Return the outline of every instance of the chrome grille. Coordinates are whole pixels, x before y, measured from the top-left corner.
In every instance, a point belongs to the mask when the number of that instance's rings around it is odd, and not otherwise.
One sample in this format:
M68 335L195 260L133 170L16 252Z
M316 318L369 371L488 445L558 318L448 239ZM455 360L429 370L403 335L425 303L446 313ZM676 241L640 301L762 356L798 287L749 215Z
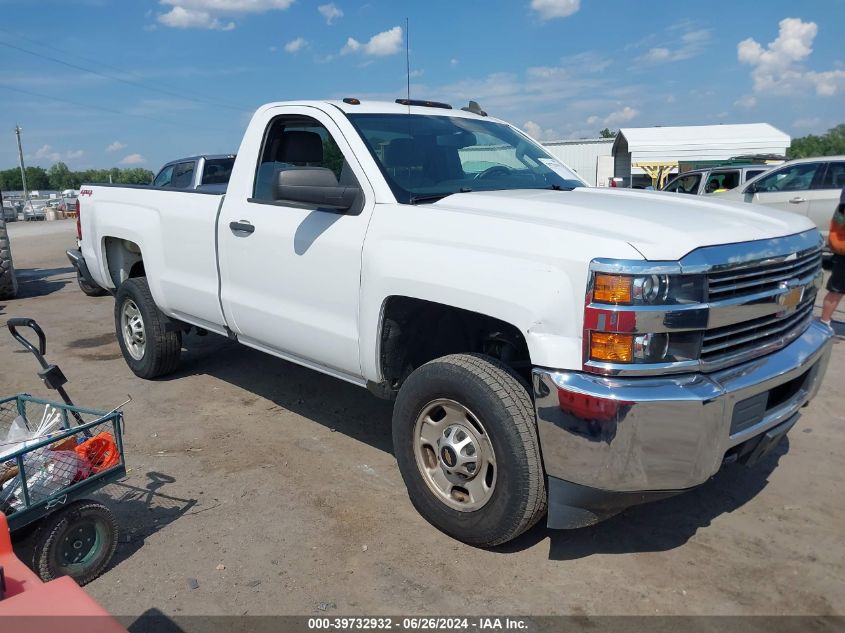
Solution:
M775 314L723 327L711 329L705 332L701 353L701 360L707 363L714 362L731 355L762 348L770 344L777 343L786 344L804 331L811 320L816 294L813 290L793 312L781 316Z
M780 348L793 340L806 329L812 317L817 291L816 281L821 269L822 251L820 245L789 256L751 262L743 265L709 272L707 279L708 300L711 307L722 305L741 305L752 306L759 303L772 305L787 283L804 286L801 302L792 310L777 311L778 306L774 305L771 313L752 319L708 329L704 332L700 359L706 365L723 365L730 360L737 360Z
M711 272L708 276L708 295L711 302L754 294L777 289L781 282L796 279L805 279L816 274L821 266L822 253L820 247L799 253L792 261L781 261L766 263L759 263L718 272Z

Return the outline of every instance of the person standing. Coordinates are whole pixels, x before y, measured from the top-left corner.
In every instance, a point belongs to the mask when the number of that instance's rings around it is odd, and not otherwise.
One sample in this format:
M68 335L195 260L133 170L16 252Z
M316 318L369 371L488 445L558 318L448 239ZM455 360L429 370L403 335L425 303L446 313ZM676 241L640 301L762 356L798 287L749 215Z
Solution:
M833 253L831 274L826 287L828 292L823 301L822 313L820 319L825 325L830 325L832 317L845 293L845 189L843 189L838 206L831 221L829 236L829 243Z

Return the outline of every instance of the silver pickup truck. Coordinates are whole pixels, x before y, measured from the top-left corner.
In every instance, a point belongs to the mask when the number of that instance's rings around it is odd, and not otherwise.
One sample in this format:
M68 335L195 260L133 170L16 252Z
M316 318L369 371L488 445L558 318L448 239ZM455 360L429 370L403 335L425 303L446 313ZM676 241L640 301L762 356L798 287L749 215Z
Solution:
M166 189L195 190L216 193L225 193L235 160L235 155L231 154L224 155L200 155L174 160L164 165L153 180L152 185Z

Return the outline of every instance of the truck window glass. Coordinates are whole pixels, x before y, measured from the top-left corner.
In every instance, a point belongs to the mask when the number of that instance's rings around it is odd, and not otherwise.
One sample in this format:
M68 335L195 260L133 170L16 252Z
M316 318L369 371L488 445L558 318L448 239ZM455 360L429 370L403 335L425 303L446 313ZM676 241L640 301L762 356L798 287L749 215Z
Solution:
M502 123L452 116L395 114L350 114L349 118L364 140L398 201L407 204L417 197L442 196L465 191L559 188L569 189L585 184L577 176L543 149L511 127Z
M234 157L229 158L215 159L206 159L201 185L217 184L227 184L230 178L234 162Z
M173 170L173 174L171 182L169 186L172 188L182 189L186 189L191 187L193 183L193 178L195 166L195 161L189 161L176 164Z
M169 187L173 173L174 165L168 165L160 171L154 180L153 185L157 187Z
M341 184L352 184L356 181L341 151L327 129L315 119L303 116L282 116L271 121L266 132L259 165L256 175L253 198L257 200L273 201L273 180L277 170L298 167L320 167L330 169Z

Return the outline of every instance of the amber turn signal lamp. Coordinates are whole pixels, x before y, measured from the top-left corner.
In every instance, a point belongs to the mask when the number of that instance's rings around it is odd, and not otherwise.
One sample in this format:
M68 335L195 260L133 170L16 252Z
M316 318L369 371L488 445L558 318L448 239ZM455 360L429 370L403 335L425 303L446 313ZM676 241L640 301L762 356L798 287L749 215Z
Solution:
M592 332L590 336L590 358L597 361L616 362L632 362L633 358L633 335L629 334L610 333L600 332Z
M595 281L593 291L593 300L597 302L613 304L630 304L632 300L632 282L631 277L623 275L601 274L595 275Z

